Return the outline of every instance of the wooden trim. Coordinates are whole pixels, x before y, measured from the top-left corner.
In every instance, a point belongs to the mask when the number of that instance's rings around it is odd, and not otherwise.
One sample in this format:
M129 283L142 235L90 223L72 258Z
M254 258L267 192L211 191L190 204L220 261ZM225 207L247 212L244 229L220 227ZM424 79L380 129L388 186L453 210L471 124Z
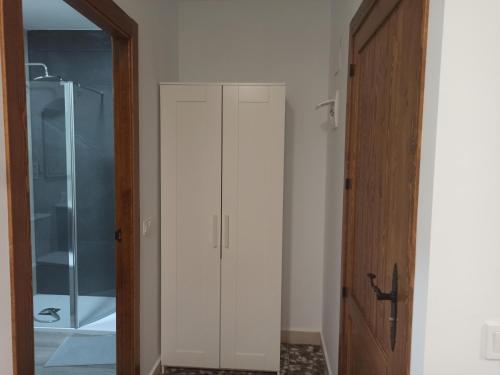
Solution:
M9 247L11 282L11 303L14 371L16 375L32 374L34 366L33 302L30 221L29 177L27 138L26 97L23 41L22 14L21 1L1 0L0 6L2 74L3 88L4 124L8 202L9 228Z
M115 195L117 222L117 227L122 231L122 240L116 245L117 289L117 361L119 374L139 374L140 352L140 314L139 310L140 302L140 287L139 283L140 261L139 185L138 102L137 88L138 78L137 61L138 51L137 36L129 40L117 39L113 43L114 55L115 121L115 151L116 159L115 170L116 188Z
M417 123L416 145L415 148L416 154L415 177L412 188L412 210L410 218L410 224L411 230L408 244L408 248L411 253L408 266L410 271L409 277L411 281L411 288L408 296L409 304L413 310L414 302L414 290L416 263L416 254L417 230L420 183L420 179L422 144L422 133L424 113L425 88L428 36L429 14L430 0L422 0L422 15L421 26L422 34L420 40L421 44L420 47L422 52L420 57L419 66L419 71L420 81L418 86L419 92L419 105ZM408 320L407 331L411 333L407 345L408 359L406 373L410 375L411 369L412 334L413 328L413 311L412 312L412 319Z
M139 124L138 101L138 25L111 0L64 0L71 6L109 33L113 38L115 145L116 222L122 233L122 240L116 245L117 331L117 374L136 375L140 374L139 279L139 256L140 236L139 227ZM4 104L4 125L6 149L9 215L9 228L11 272L14 374L19 375L31 375L34 371L34 354L31 256L29 191L26 105L23 34L22 0L0 0L1 44Z
M373 32L382 25L384 21L403 0L364 0L350 23L349 50L349 64L356 64L355 55L366 43L369 39L363 37L361 43L355 45L354 39L368 17L374 11L378 12L370 27ZM356 100L359 88L357 84L359 80L348 78L346 133L345 137L345 179L353 179L353 174L356 169L356 147L355 143L357 130L356 105ZM353 242L353 234L354 218L352 214L355 208L354 196L355 186L352 188L344 191L343 212L342 247L342 269L341 278L343 287L351 288L349 276L352 272L352 251L349 247ZM420 36L421 50L419 93L419 112L417 122L418 134L416 134L416 158L420 161L422 131L427 41L428 30L429 0L422 0L422 35ZM340 375L347 375L347 369L350 354L348 354L350 323L346 318L347 310L346 298L341 297L340 331L339 348L339 359L338 370ZM416 177L412 189L412 214L410 220L411 230L408 249L413 254L409 266L410 272L409 276L412 286L414 281L415 256L416 248L416 231L418 208L418 200L420 169L420 163L416 163ZM408 356L411 356L411 335L409 335L407 344ZM413 307L413 289L411 288L409 297L409 305ZM408 332L412 332L412 318L408 323ZM380 13L375 5L383 5L384 11ZM408 359L406 373L410 374L410 361Z
M63 0L75 9L111 35L116 38L121 38L130 39L137 35L137 23L132 19L118 6L111 0Z
M355 123L354 116L356 112L354 109L354 99L357 95L357 87L353 85L353 80L351 76L348 80L346 122L345 145L345 157L344 178L352 180L352 175L353 165L355 161L351 156L352 152L355 148L352 144L355 135L354 130L351 124ZM352 271L347 255L348 251L348 244L352 241L349 237L350 233L348 229L352 227L352 223L349 223L350 214L353 210L353 201L352 197L353 187L349 189L344 189L343 212L342 245L342 269L341 273L342 289L348 287L349 280L348 276ZM348 333L349 327L345 318L347 311L346 299L341 295L339 358L338 368L340 375L347 374L348 359L349 361L347 348L349 347L348 339L349 337ZM367 6L366 4L370 3L370 10L376 0L366 0L362 4L351 24L354 24L357 18L364 18ZM351 31L349 39L349 64L353 64L354 60L353 33Z

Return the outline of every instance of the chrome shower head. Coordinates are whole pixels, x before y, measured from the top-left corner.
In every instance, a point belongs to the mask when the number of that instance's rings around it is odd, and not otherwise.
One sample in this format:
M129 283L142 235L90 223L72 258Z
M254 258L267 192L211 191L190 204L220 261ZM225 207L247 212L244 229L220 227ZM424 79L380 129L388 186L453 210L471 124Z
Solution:
M35 66L43 68L44 72L44 74L33 79L33 81L46 81L55 82L62 81L62 78L58 76L53 76L49 74L47 65L43 63L27 63L24 65L31 67Z
M40 81L57 82L62 81L62 78L58 76L44 75L42 76L36 77L32 80L35 81Z

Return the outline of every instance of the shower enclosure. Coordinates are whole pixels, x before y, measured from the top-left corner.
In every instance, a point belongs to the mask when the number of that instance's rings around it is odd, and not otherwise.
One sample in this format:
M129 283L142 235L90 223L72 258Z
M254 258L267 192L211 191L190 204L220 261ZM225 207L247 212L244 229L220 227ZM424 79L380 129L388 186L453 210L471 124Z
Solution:
M115 302L114 213L114 155L111 94L97 89L82 87L77 83L49 76L46 66L44 74L27 81L31 216L32 266L33 270L34 328L58 328L79 329L92 326L104 321L114 325ZM38 68L32 65L27 69L39 72Z

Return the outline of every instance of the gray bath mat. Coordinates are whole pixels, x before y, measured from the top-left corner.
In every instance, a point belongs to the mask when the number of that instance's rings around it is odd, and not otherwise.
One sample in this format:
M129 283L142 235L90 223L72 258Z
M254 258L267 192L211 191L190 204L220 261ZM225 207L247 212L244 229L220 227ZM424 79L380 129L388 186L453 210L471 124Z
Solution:
M114 365L116 362L116 336L114 335L76 335L66 338L66 339L47 362L44 367L88 366L91 365Z

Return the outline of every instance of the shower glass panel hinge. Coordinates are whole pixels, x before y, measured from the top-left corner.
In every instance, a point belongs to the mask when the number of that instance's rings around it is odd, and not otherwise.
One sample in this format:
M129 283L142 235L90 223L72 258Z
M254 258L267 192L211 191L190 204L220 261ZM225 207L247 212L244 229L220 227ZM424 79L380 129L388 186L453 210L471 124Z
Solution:
M122 240L122 233L121 229L119 229L115 231L115 240L121 242Z

